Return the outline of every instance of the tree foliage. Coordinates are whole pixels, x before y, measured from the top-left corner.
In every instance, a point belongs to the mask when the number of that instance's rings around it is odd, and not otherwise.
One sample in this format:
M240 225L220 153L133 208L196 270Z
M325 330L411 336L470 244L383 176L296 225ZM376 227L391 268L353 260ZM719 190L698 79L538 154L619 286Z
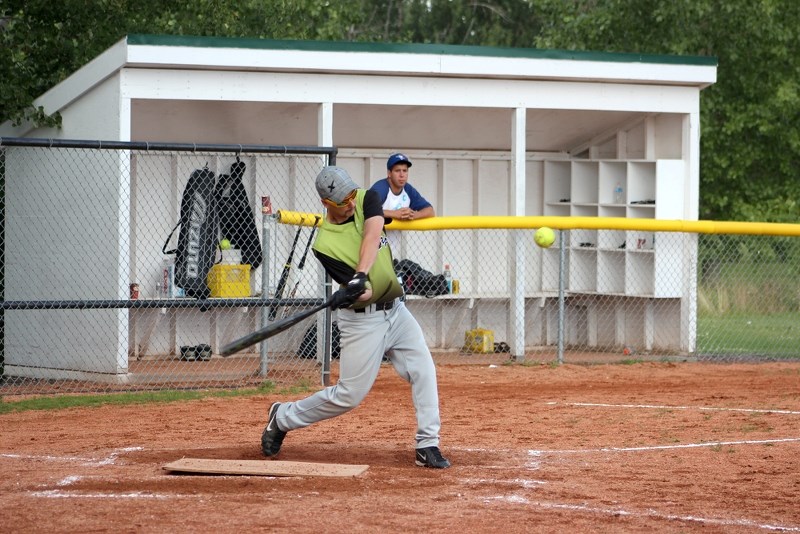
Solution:
M535 43L541 47L629 52L716 56L719 62L717 83L701 92L701 218L710 219L794 221L799 218L800 116L800 4L794 0L727 1L723 0L674 0L670 2L654 2L647 0L599 0L592 2L557 0L541 0L540 5L546 22Z
M25 120L44 125L57 125L59 116L49 117L42 110L30 107L33 100L128 34L143 33L210 36L215 35L270 37L279 33L296 38L309 38L301 21L302 12L296 2L289 0L189 0L170 2L158 0L60 0L56 2L44 0L10 0L0 13L0 41L2 48L0 55L0 121L11 120L17 125Z
M500 0L460 2L413 0L179 0L168 2L157 0L60 0L56 2L44 0L8 0L6 7L0 7L0 121L12 120L16 125L27 119L37 124L56 125L59 117L48 117L43 110L31 108L32 101L129 33L242 37L277 39L336 40L376 42L416 42L483 45L531 46L535 34L529 26L534 10L528 2L517 0Z
M167 3L159 0L6 0L0 7L0 121L29 122L56 126L60 119L32 106L33 100L126 35L135 33L287 39L433 43L691 55L713 55L719 59L718 82L701 93L701 218L716 219L793 221L799 219L800 117L800 3L795 0L676 0L667 3L644 0L176 0Z

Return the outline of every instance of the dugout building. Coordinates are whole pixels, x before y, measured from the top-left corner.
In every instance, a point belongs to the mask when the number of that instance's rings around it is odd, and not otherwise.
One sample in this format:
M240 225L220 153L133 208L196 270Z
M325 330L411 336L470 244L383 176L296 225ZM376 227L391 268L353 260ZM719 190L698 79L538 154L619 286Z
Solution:
M438 216L596 216L697 220L698 210L701 90L716 82L715 58L437 45L281 41L130 34L42 96L34 104L64 117L61 130L0 124L0 137L338 147L336 161L366 187L385 174L386 157L393 151L403 151L413 161L410 180L434 206ZM8 152L6 174L5 300L48 299L53 280L70 288L63 298L128 298L130 283L139 282L144 298L161 277L160 245L175 220L183 185L197 162L190 154L138 166L120 162L110 179L104 170L104 188L95 187L92 168L55 177L39 185L40 207L36 212L14 210L15 201L32 192L20 183L25 173ZM567 251L568 339L590 345L631 345L692 353L695 318L695 245L691 236L663 244L650 232L573 230ZM418 311L430 346L447 348L450 316L467 307L476 325L494 330L496 339L508 339L514 353L553 342L559 256L557 248L520 255L512 240L486 243L478 232L457 251L447 252L447 237L418 231L405 237L401 254L437 272L444 261L452 264L462 293L443 299L439 309ZM6 372L36 376L124 376L146 336L150 352L174 352L184 339L209 332L215 349L229 337L255 327L246 320L232 332L223 316L171 320L156 325L139 309L94 310L91 330L72 337L79 320L73 310L6 313ZM320 211L311 180L286 167L281 184L263 177L254 159L246 186L255 207L269 194L276 209ZM75 223L75 228L85 228L85 247L68 262L52 262L45 251L59 251L58 232L25 233L33 218L55 228ZM89 214L56 208L65 178L80 190L101 193ZM36 344L18 342L32 322L51 327L56 313L60 327L40 328ZM481 316L482 298L504 310ZM525 282L514 281L518 263L527 263ZM209 164L221 173L231 162L222 156ZM267 269L279 269L286 250L282 248ZM154 190L167 202L146 206ZM137 175L137 168L159 168L155 176ZM263 268L254 273L252 288L258 289ZM106 358L88 360L99 346ZM613 197L618 184L624 189L624 200Z

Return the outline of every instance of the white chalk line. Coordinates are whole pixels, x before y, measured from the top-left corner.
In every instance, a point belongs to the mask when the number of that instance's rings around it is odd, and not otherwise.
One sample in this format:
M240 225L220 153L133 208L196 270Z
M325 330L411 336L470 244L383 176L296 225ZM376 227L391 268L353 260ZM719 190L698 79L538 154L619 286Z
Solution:
M637 452L661 450L680 449L742 445L755 445L800 442L800 436L790 438L779 438L759 440L744 440L707 442L683 444L628 447L609 447L578 449L530 449L526 451L527 455L537 459L528 461L524 467L531 469L537 469L540 463L537 458L546 455L615 452ZM489 449L457 447L454 449L467 452L494 453L499 452L514 453L519 449ZM480 468L489 469L505 469L509 467L502 465L495 466L485 465Z
M168 499L184 497L184 495L168 494L157 494L142 492L116 493L90 493L72 492L56 489L52 490L38 491L29 493L32 497L47 498L83 498L98 499L102 498L111 499Z
M540 455L545 454L567 454L586 453L609 452L636 452L662 450L680 449L701 448L740 445L756 445L782 443L800 442L800 438L778 438L774 439L754 440L722 441L670 445L662 445L631 447L608 447L589 449L570 449L548 450L529 450L528 453Z
M515 504L523 504L548 509L556 509L621 516L655 518L673 521L680 521L723 526L737 526L787 532L800 532L800 527L768 524L764 524L745 519L730 519L708 518L689 515L669 514L659 512L655 510L642 511L633 511L617 508L610 508L582 505L533 501L519 495L515 495L507 497L494 497L486 498L485 501L505 501Z
M587 403L575 402L571 403L553 401L545 403L548 405L563 405L583 407L633 408L640 409L661 409L684 410L735 412L773 414L792 415L800 415L800 411L772 409L729 408L720 407L686 406L654 405L643 404L639 405L629 404Z
M531 501L520 494L484 498L485 501L505 501L516 504L524 504L543 508L569 510L625 516L647 517L670 520L722 526L736 526L786 532L800 532L800 527L766 524L747 519L723 519L664 513L652 509L646 512L630 511L621 509L557 503L547 503ZM778 439L757 440L723 441L674 445L664 445L640 447L607 447L590 449L526 450L528 458L523 467L530 470L537 470L540 466L543 457L547 455L618 452L640 452L645 451L740 445L754 445L787 442L800 442L800 438L776 438ZM525 489L529 490L547 485L546 481L523 479L514 479L504 480L494 479L494 483L511 484L515 483ZM493 480L481 479L472 479L471 483L491 483ZM487 450L469 448L464 450L482 452L491 452ZM502 466L489 466L490 469L502 469Z
M67 486L79 481L84 477L77 475L72 475L66 477L60 481L55 485L59 486Z
M547 482L542 480L522 479L518 478L514 479L504 480L481 478L468 478L466 479L460 479L461 483L472 485L478 485L485 484L496 485L501 484L506 485L519 486L525 489L529 489L542 486L547 484Z
M60 489L71 485L85 478L78 475L68 475L56 483L57 489L28 492L30 496L40 498L63 498L100 499L154 499L163 500L177 498L193 498L197 495L169 494L162 494L145 492L107 493L90 493L72 490ZM57 461L80 462L84 465L95 466L113 465L119 456L125 453L144 450L143 447L134 446L114 450L108 456L99 459L93 458L46 456L36 455L0 454L0 457L16 458L43 461Z
M69 462L89 462L93 460L81 457L59 456L39 455L18 454L10 453L0 453L0 458L18 459L27 460L46 461Z
M727 441L721 441L674 445L668 445L637 447L613 447L594 449L582 449L551 451L537 451L543 453L556 453L603 452L624 452L709 447L737 445L751 445L795 442L800 441L800 438L780 438L778 439ZM649 409L688 410L756 413L790 415L800 415L800 411L769 409L733 408L698 406L679 406L667 405L633 404L587 403L574 402L570 403L551 401L546 405L564 405L582 407Z
M114 464L120 455L129 452L144 450L143 447L127 447L112 451L107 457L101 458L92 458L68 456L38 455L9 453L0 453L0 458L4 458L39 461L66 462L78 462L88 466L101 466Z

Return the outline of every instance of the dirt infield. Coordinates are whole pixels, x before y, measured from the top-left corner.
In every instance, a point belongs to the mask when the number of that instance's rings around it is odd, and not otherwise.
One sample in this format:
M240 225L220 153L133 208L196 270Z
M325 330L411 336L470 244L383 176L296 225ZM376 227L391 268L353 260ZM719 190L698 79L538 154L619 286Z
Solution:
M386 365L367 400L353 413L287 434L280 460L370 465L367 473L353 478L176 475L163 471L162 465L181 458L260 459L259 438L269 403L299 395L276 395L119 407L100 407L0 415L0 524L5 532L210 532L257 531L330 532L694 532L800 532L800 364L759 364L641 363L632 365L438 366L443 424L442 449L454 466L442 472L413 466L414 415L408 386Z

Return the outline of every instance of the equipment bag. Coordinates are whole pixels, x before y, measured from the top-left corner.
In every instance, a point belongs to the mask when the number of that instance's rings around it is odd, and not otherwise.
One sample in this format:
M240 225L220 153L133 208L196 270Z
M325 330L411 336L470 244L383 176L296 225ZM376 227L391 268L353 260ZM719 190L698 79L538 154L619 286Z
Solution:
M317 357L317 323L315 320L306 331L300 346L296 354L299 358L311 359ZM340 347L341 337L337 322L333 320L332 325L331 359L338 359L340 356Z
M253 211L248 201L247 193L242 180L247 166L237 158L236 162L232 164L230 174L220 174L215 194L217 202L221 238L229 240L232 248L241 250L241 264L251 264L251 272L260 266L262 259L262 249Z
M175 285L184 289L187 296L204 300L211 295L207 282L207 275L215 260L215 253L218 246L218 231L217 206L215 196L215 174L207 168L193 171L183 192L179 220L168 236L162 248L163 254L176 254L175 267ZM171 250L166 250L170 240L178 226L180 228L177 247Z
M416 263L407 259L394 261L395 272L402 281L404 288L406 294L417 295L421 295L429 298L449 293L447 282L443 274L436 275L431 272L426 270Z

